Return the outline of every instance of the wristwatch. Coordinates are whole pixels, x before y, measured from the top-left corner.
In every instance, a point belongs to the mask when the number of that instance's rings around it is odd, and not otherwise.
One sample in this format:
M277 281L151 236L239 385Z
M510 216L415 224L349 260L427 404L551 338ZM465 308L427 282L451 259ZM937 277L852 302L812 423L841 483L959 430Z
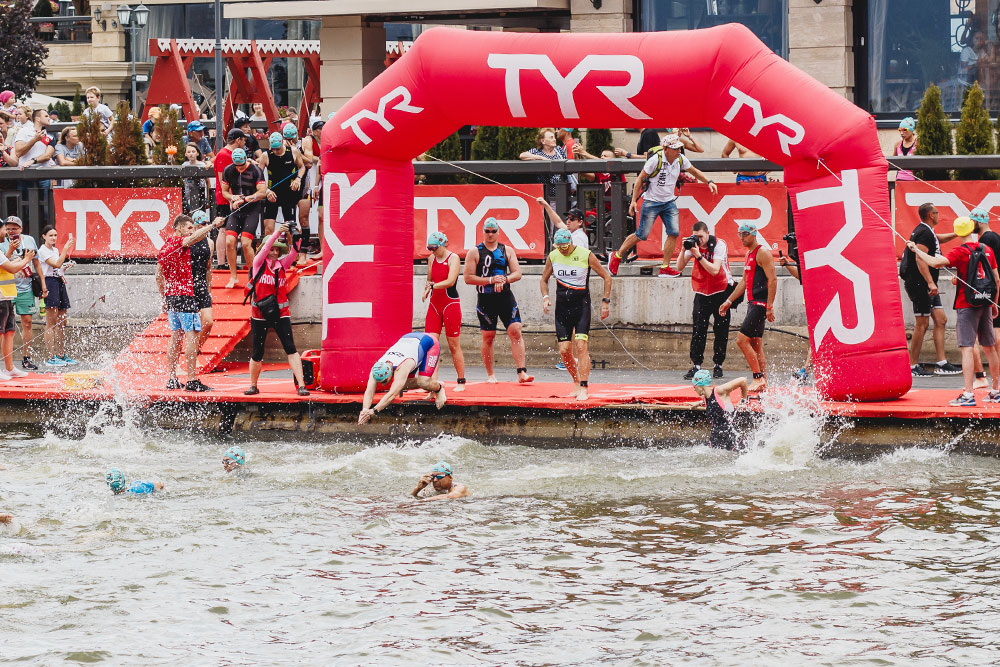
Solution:
M611 302L611 299L609 298L602 298L602 302L608 304L612 303Z

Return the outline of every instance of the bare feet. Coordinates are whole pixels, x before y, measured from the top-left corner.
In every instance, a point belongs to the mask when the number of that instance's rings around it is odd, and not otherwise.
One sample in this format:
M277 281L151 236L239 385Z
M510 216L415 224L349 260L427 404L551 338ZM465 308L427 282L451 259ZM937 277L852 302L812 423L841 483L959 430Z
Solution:
M487 379L487 383L491 384L495 384L497 383L497 379L495 375L489 375Z
M567 399L568 398L575 398L578 396L579 390L580 389L578 385L574 383L572 386L573 387L570 393L566 394Z
M453 387L453 392L464 392L467 385L463 384L458 384L454 389Z
M446 402L446 397L444 385L442 384L440 389L437 393L437 396L435 402L436 407L440 410L444 406Z
M237 283L238 279L238 277L236 276L232 276L225 286L225 289L231 289L235 287Z
M973 385L973 389L981 389L990 387L989 381L985 378L975 378Z
M528 373L523 371L518 374L518 382L523 384L524 383L528 383L533 382L534 378L533 376L526 374Z
M760 378L758 379L754 379L749 385L747 389L748 393L758 393L762 391L767 388L766 378Z
M576 397L577 401L585 401L589 399L588 387L580 387Z

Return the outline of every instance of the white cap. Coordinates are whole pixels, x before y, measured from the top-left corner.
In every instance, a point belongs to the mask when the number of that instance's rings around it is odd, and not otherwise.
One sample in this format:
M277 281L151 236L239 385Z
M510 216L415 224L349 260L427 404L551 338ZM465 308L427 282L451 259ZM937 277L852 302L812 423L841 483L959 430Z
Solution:
M661 141L661 146L666 148L677 149L683 148L683 144L677 134L667 134Z

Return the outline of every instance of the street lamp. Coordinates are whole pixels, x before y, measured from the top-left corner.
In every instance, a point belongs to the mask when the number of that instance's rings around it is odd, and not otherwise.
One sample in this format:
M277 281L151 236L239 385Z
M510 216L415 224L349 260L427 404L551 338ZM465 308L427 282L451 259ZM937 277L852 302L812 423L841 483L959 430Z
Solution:
M121 4L117 9L119 24L130 33L132 70L131 81L131 104L132 114L136 113L137 100L136 81L136 52L135 35L147 24L149 11L142 3L133 9L126 4Z

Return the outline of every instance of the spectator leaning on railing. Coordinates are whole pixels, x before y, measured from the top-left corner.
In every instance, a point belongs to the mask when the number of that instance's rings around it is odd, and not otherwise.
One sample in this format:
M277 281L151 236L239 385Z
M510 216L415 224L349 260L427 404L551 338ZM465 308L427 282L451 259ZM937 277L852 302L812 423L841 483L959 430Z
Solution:
M563 148L557 145L556 135L553 128L540 128L536 138L536 147L523 152L518 157L522 160L567 160L567 155ZM542 181L545 186L545 198L551 203L555 203L555 185L566 181L565 175L554 173L547 176L542 176Z

